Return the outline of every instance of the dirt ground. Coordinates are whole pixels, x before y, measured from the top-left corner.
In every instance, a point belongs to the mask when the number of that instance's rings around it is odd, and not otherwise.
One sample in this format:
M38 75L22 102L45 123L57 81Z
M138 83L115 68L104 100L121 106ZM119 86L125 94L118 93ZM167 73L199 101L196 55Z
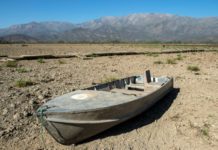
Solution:
M120 150L132 149L136 150L171 149L180 150L195 149L202 150L217 149L218 145L218 52L208 52L206 53L200 53L174 54L125 56L99 57L87 60L76 58L37 60L23 60L11 65L6 62L0 62L0 139L0 149L38 150L42 149L73 150L88 149L93 150L97 149ZM41 127L34 113L34 109L45 102L55 97L71 91L89 86L93 83L99 83L109 78L120 78L143 73L146 69L150 69L155 76L164 75L172 76L175 82L173 91L147 111L140 115L126 122L112 128L78 145L64 146L59 144L45 131L41 132ZM0 45L0 55L35 54L34 51L48 53L52 53L52 48L48 46L32 45L38 48L31 50L30 46L14 45ZM86 45L82 48L78 45L66 45L61 51L61 44L56 48L55 53L67 53L72 52L70 46L79 48L74 51L81 52L88 52L88 46ZM120 46L114 47L110 45L105 47L94 45L89 48L93 51L109 51L108 47L112 50L126 50L126 46ZM190 66L197 66L200 70L195 72L187 69ZM31 84L23 85L21 81L27 81ZM141 46L135 50L144 50ZM169 61L169 59L174 60L175 64Z
M151 52L158 51L167 51L188 50L192 49L197 50L203 50L201 49L208 50L218 50L218 45L212 44L214 45L208 45L204 44L198 45L192 44L194 45L186 44L185 45L179 44L0 44L0 56L5 55L11 56L28 55L50 54L55 55L62 54L79 53L81 54L95 52L107 52L128 51L153 51Z

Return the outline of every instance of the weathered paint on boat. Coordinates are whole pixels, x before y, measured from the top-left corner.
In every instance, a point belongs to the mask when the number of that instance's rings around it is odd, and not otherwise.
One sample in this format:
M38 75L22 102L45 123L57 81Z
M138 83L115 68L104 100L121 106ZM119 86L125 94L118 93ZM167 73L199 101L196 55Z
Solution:
M173 87L173 78L166 77L152 78L150 83L143 84L144 77L140 76L133 76L127 78L118 80L108 83L98 85L81 90L79 90L63 95L52 100L46 103L39 108L37 112L39 118L42 119L44 126L54 139L58 142L65 145L75 144L84 140L103 131L129 119L141 113L146 110L159 100L165 96Z

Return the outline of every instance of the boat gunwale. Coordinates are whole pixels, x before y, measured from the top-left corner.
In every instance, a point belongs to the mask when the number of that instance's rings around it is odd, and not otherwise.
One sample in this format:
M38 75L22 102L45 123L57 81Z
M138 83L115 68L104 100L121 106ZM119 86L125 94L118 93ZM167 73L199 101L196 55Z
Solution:
M73 120L61 119L47 118L46 120L48 121L60 123L73 124L99 124L108 123L117 122L123 120L125 120L125 118L123 119L111 119L97 120Z

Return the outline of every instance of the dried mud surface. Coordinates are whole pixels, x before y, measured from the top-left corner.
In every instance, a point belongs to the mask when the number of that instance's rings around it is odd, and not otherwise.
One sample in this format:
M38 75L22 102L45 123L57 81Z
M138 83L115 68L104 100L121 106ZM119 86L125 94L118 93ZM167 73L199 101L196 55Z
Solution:
M73 149L77 150L82 149L115 149L120 150L125 149L132 149L136 150L143 149L176 149L180 150L195 149L217 149L218 145L218 53L212 52L209 53L181 54L181 60L176 59L176 64L167 64L167 59L179 58L176 54L165 54L153 56L142 55L134 56L119 56L94 58L89 60L84 60L77 58L44 60L44 64L36 60L26 60L18 61L18 67L6 67L6 62L0 62L0 135L0 149L21 149L19 150L30 149L36 150L45 149L41 136L43 135L45 144L47 149L69 150ZM64 146L59 144L46 132L40 132L41 127L39 122L34 114L34 108L53 98L68 92L85 87L101 82L108 78L120 78L137 74L142 74L145 69L150 69L153 74L157 76L162 75L174 76L175 89L159 102L150 109L142 114L126 122L112 128L78 145ZM34 82L34 84L26 87L19 87L15 84L21 79ZM199 66L200 71L196 72L187 70L187 66ZM20 54L17 49L10 48L14 50L8 49L7 54ZM60 53L67 53L67 50L61 52L60 47L57 51ZM164 64L155 64L156 61L162 61ZM50 51L42 47L41 47L46 53ZM78 47L78 51L86 51ZM3 54L3 49L0 53Z

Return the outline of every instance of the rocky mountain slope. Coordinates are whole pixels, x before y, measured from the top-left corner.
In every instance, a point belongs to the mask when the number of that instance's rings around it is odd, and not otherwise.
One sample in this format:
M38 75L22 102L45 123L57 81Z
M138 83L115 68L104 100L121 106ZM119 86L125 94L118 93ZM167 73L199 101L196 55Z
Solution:
M104 17L79 24L75 24L63 22L33 22L25 24L11 26L10 28L0 29L0 36L3 36L13 34L22 34L30 36L44 42L55 42L62 41L66 42L97 41L131 41L138 42L142 41L144 42L161 41L165 42L170 41L193 42L218 42L218 17L198 18L187 17L167 14L133 14L128 16L118 17Z
M0 43L14 42L19 43L35 43L39 42L39 40L30 36L21 34L9 34L11 35L6 35L2 37L0 37Z

